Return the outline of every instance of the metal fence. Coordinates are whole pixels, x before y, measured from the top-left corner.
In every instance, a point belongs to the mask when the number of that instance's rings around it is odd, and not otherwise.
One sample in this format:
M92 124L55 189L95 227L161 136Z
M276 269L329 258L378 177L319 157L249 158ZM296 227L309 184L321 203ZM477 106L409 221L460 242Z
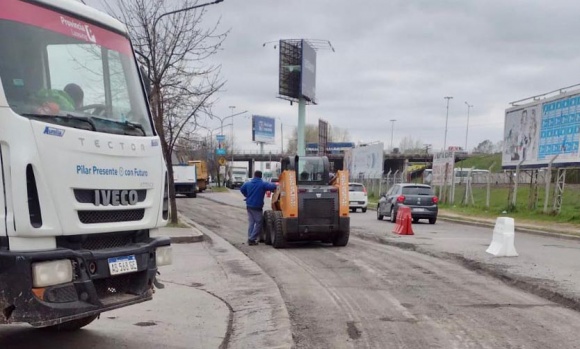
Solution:
M367 191L369 197L379 198L378 197L386 192L394 185L398 183L402 183L406 181L407 174L405 172L398 171L394 172L390 172L386 174L381 177L373 176L366 176L360 175L355 177L351 176L350 181L363 184Z

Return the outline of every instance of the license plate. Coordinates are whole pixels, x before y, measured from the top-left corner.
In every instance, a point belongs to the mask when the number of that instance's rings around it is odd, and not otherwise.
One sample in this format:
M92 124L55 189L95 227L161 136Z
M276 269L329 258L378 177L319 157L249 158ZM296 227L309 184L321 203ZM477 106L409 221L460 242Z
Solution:
M421 212L425 211L425 209L423 208L413 208L412 211Z
M108 259L109 269L111 275L116 275L134 272L138 270L137 263L134 255L129 256L117 257Z

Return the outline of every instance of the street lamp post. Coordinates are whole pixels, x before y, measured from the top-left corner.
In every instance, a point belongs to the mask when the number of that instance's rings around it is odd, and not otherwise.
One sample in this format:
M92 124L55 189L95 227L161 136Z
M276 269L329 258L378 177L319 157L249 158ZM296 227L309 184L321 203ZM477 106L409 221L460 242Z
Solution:
M467 125L466 130L465 147L464 151L468 152L468 135L469 125L470 113L470 109L474 106L472 105L471 105L467 102L464 103L467 105Z
M160 16L155 19L153 26L153 31L155 34L155 30L156 26L160 19L164 17L169 15L187 11L215 4L222 2L224 1L222 0L215 0L215 1L207 3L192 6L185 8L172 11L161 14Z
M234 128L233 124L234 122L233 115L235 107L236 106L229 106L231 113L230 117L232 118L232 123L231 142L232 160L232 164L233 166L234 156Z
M217 174L216 179L217 177L218 186L221 187L221 185L222 181L220 180L219 165L215 165L215 158L214 158L216 150L214 146L214 131L221 130L220 134L223 134L223 127L226 126L226 127L231 125L228 124L223 126L223 122L221 119L221 125L215 128L211 129L205 126L199 125L197 126L204 129L208 131L209 137L209 148L212 155L207 159L211 158L213 160L212 162L213 166L217 168ZM207 141L205 142L208 143ZM206 138L207 139L207 135Z
M393 151L393 142L394 128L394 124L396 120L397 119L391 119L391 137L390 148L391 154Z
M447 109L446 118L445 129L444 142L443 151L446 151L447 145L446 147L447 138L448 124L449 106L449 100L454 98L450 96L447 96L443 98L446 99L447 99Z
M284 152L284 147L283 142L284 144L283 129L283 123L280 117L278 117L276 118L280 121L281 137L281 154L285 153Z

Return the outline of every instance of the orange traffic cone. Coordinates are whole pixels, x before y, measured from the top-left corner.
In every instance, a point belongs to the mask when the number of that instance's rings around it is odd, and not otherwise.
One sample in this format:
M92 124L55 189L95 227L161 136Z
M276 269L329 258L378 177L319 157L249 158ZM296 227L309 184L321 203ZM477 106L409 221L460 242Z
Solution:
M412 222L411 209L407 206L403 205L399 207L397 214L397 219L395 227L392 232L401 235L414 235L412 227Z

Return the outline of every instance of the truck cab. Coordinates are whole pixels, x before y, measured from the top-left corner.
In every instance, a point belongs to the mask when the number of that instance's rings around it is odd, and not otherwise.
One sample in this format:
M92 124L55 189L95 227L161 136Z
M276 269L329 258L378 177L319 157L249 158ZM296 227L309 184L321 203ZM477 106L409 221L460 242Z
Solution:
M171 263L170 239L154 237L159 227L166 225L169 214L167 176L159 138L154 128L140 74L126 30L118 21L77 1L67 0L1 0L0 5L0 195L0 324L24 322L40 327L79 328L94 320L101 312L151 300L157 267Z

